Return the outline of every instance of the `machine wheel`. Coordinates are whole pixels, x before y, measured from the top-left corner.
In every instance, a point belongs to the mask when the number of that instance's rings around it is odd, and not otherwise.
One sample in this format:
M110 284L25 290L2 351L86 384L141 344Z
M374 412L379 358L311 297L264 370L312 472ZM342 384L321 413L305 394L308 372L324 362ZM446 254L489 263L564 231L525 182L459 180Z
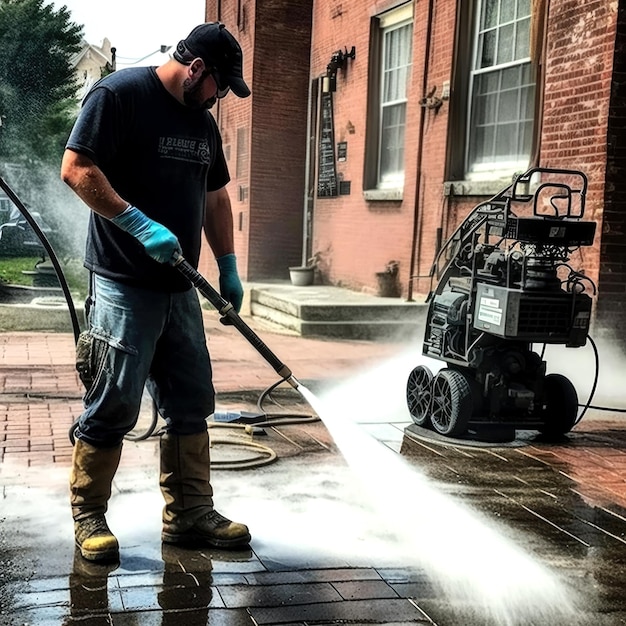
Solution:
M578 410L578 396L575 388L569 379L560 374L553 373L547 375L544 380L544 407L542 411L545 422L539 430L542 434L551 437L558 437L570 431L575 426Z
M457 436L463 434L466 430L473 411L472 393L467 379L462 373L451 369L441 369L433 380L433 393L431 409L431 421L435 430L441 434L449 436Z
M407 403L409 412L415 424L419 426L430 426L430 412L432 393L432 388L433 374L426 366L418 366L413 369L408 378L406 392Z

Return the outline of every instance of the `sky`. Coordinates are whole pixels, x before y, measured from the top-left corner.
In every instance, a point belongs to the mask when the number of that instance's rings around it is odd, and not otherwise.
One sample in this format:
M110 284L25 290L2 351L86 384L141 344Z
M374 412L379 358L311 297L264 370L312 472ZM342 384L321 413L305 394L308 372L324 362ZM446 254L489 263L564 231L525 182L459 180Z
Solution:
M72 21L84 26L84 37L88 43L100 46L105 36L117 50L118 68L131 65L159 64L166 56L153 55L148 59L138 61L158 50L161 45L174 46L190 32L193 27L205 21L205 0L103 0L96 2L89 0L52 0L45 4L51 4L57 9L66 6L71 13Z

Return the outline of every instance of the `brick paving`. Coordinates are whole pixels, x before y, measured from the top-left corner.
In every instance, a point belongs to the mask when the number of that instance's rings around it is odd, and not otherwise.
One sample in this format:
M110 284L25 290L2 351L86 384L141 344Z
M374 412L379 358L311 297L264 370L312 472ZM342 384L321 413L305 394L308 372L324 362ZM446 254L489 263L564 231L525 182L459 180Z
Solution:
M83 572L84 563L75 561L67 574L71 539L57 549L45 538L46 556L34 560L26 587L13 581L12 618L3 610L0 578L0 625L82 623L126 625L222 624L226 626L326 623L435 624L442 626L502 626L498 618L475 617L475 607L444 603L442 593L418 567L360 566L332 558L317 566L313 553L294 566L263 544L238 559L226 555L198 552L165 553L147 530L141 541L125 541L122 568L110 573ZM619 563L626 562L626 554L618 551L626 532L626 439L621 416L591 411L564 443L552 444L531 440L516 448L478 450L420 443L419 457L450 490L465 491L470 501L489 491L489 508L516 521L525 533L534 533L543 515L547 521L539 538L528 540L533 551L542 551L586 590L586 578L592 575L594 588L607 586L589 620L557 619L532 624L592 624L600 626L626 623L626 607L617 590L624 587ZM74 345L71 333L0 333L0 470L6 503L21 484L42 472L67 469L72 458L68 430L81 411L81 385L74 368ZM335 382L396 355L403 347L393 343L304 339L249 323L302 382ZM218 395L234 402L253 397L276 381L276 374L235 330L221 325L209 311L205 319L214 368L214 381ZM272 445L285 447L280 462L298 469L302 450L322 464L333 458L324 426L319 423L272 437ZM156 443L127 444L121 465L153 473L156 465ZM382 415L379 423L364 423L368 430L398 452L402 438L402 424L388 424ZM37 519L31 519L12 541L23 541L19 558L26 563L36 541ZM576 545L598 551L611 573L585 563ZM119 472L119 497L130 492L137 475ZM546 499L541 510L525 500L526 488ZM64 508L65 491L51 494L50 506ZM574 503L567 513L561 510L565 491ZM577 495L591 506L589 513L582 510ZM57 532L71 533L68 519ZM260 475L276 479L281 470Z
M626 423L617 416L612 420L594 418L583 420L575 430L566 445L534 445L524 449L522 453L540 461L562 473L576 483L585 495L602 505L614 504L626 509Z
M71 444L68 438L69 429L82 411L82 387L74 366L74 337L68 333L15 332L0 334L0 452L0 462L9 458L29 465L66 464L71 460ZM396 345L356 341L342 342L339 354L336 342L299 338L292 335L270 333L261 327L255 328L261 337L265 336L273 352L290 367L299 380L327 378L331 362L333 375L339 379L369 362L373 364L398 350ZM214 361L214 383L217 393L226 396L239 392L263 391L277 380L275 372L234 328L221 325L212 312L206 312L205 317L209 347Z
M0 334L0 462L8 459L28 465L69 464L72 447L68 437L69 428L82 411L82 387L74 366L74 337L67 333L15 332ZM570 476L588 495L626 508L626 436L621 415L590 410L566 445L548 444L526 446L520 451ZM335 381L370 364L374 365L399 352L398 344L360 341L331 341L302 338L273 331L257 325L256 330L280 359L287 363L299 380L328 380L330 371ZM276 381L276 373L235 330L219 324L212 312L206 312L205 317L209 347L214 360L214 382L218 396L263 390Z

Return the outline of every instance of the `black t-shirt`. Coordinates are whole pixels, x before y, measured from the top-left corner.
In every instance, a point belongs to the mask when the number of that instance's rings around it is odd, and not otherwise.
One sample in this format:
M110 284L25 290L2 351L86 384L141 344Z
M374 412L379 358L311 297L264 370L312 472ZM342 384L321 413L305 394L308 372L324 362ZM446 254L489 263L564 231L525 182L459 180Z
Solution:
M164 87L153 68L127 68L112 73L95 84L84 101L81 112L68 141L67 148L87 156L101 169L120 196L138 208L149 217L169 228L179 239L185 259L196 268L199 258L205 207L205 192L222 188L230 179L216 122L207 109L195 110L180 104ZM189 288L189 283L176 269L152 260L137 240L108 220L91 212L84 265L95 273L126 283L162 291L183 291Z

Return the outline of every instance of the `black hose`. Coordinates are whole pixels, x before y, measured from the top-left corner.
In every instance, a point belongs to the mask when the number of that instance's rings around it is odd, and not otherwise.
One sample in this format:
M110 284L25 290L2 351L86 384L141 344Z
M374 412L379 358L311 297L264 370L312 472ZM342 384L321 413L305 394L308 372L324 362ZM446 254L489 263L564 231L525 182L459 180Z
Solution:
M626 413L626 408L609 407L593 405L591 403L596 392L599 378L599 352L596 344L590 335L586 335L592 348L594 353L595 371L592 387L587 402L584 404L578 404L578 408L582 406L583 410L574 423L574 425L578 424L582 420L588 409L611 412L622 413ZM542 359L545 351L546 344L544 344L541 354Z
M578 405L585 407L580 416L575 423L579 423L587 409L591 409L601 411L620 413L626 413L626 408L622 408L601 406L591 404L596 391L599 377L599 352L596 345L591 336L587 335L595 355L595 374L591 392L585 405Z
M151 422L148 428L143 432L139 433L135 435L130 432L125 435L124 439L135 442L142 441L147 439L155 433L156 428L160 415L157 406L153 399L152 404L152 409Z
M67 282L57 257L53 249L46 236L30 213L27 208L4 179L0 175L0 186L34 231L40 240L50 259L54 268L68 306L70 316L74 335L75 342L77 342L80 332L80 326L74 305Z
M576 420L574 426L580 422L591 405L597 387L599 375L599 355L597 347L591 336L587 334L587 338L591 345L594 352L595 367L595 371L594 378L591 391L588 398L587 402L584 406L583 410Z
M626 408L622 408L608 407L593 405L585 405L585 408L593 409L594 410L611 412L622 413L626 413Z
M319 421L319 416L315 414L305 414L281 412L275 413L268 412L263 406L264 402L278 386L284 383L285 379L281 379L271 385L262 392L259 397L256 404L258 411L262 414L264 419L260 421L255 421L253 425L258 428L298 424L310 422ZM152 417L149 426L143 431L135 435L129 433L124 438L127 440L136 442L145 440L153 436L157 436L161 433L156 429L158 421L160 415L154 401L152 407ZM70 438L73 442L73 432L78 424L74 423L70 430ZM229 424L220 424L226 426Z

